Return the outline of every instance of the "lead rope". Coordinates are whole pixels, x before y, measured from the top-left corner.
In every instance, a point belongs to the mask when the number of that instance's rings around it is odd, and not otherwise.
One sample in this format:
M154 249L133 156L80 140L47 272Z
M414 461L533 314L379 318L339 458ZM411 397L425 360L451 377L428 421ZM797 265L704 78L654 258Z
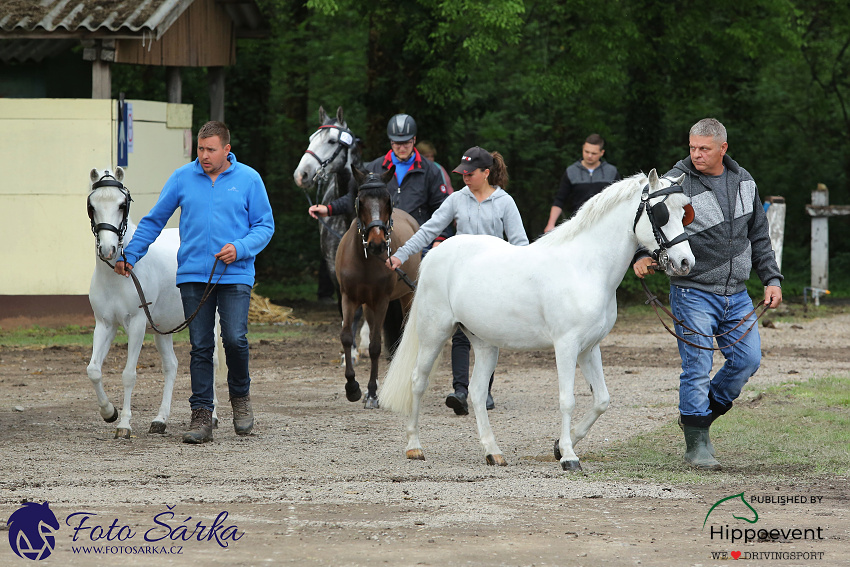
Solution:
M143 309L152 329L157 333L161 335L166 335L175 333L184 330L196 316L203 305L219 282L227 268L227 263L215 283L211 284L219 258L216 258L209 278L200 302L195 312L184 321L173 329L168 331L161 331L153 321L151 314L148 307L152 303L147 301L140 283L132 270L128 270L130 276L137 291L139 297L142 304L138 307ZM114 270L114 265L107 261L108 260L100 259ZM126 258L122 253L123 262L127 263Z
M704 334L689 327L673 315L660 301L655 295L650 292L643 278L639 279L648 298L648 300L644 303L652 305L658 318L668 332L679 340L689 345L702 350L719 351L733 346L745 338L755 326L760 318L764 315L768 308L764 300L761 300L752 311L742 318L735 327L723 333L715 335ZM680 336L673 330L670 329L658 311L659 307L676 323L682 328L695 334L703 337L715 339L730 333L742 325L749 317L755 313L759 306L763 306L762 310L740 338L732 343L723 347L706 347L695 344Z

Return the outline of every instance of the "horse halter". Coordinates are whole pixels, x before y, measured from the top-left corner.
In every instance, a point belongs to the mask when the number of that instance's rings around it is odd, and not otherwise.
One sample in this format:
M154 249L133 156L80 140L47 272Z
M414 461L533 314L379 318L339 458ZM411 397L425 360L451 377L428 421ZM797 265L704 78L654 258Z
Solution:
M682 233L671 240L667 239L662 229L669 220L669 210L665 203L670 194L685 192L681 185L672 185L649 194L649 184L647 183L642 190L640 206L637 211L633 227L634 231L644 210L649 219L658 248L650 254L659 266L666 268L669 263L667 250L682 242L687 241L688 237L686 233ZM688 225L694 220L694 211L691 205L687 204L684 209L683 227ZM662 201L650 206L650 199L665 196Z
M354 133L347 129L335 124L321 125L318 130L310 137L311 141L321 130L331 128L339 130L339 136L337 142L337 149L329 158L322 160L316 153L309 149L305 150L305 154L309 155L319 162L319 167L313 179L318 179L323 182L327 182L330 175L327 166L335 160L344 149L345 153L343 161L347 161L349 152L355 141Z
M90 221L91 229L96 238L96 246L99 247L99 237L100 231L105 230L113 232L119 236L119 252L123 251L123 241L127 228L129 216L130 204L132 201L129 191L123 184L107 172L96 182L92 183L92 189L87 199L87 210ZM108 223L99 223L95 224L94 217L94 208L91 202L91 195L98 189L103 187L113 187L118 189L124 196L124 201L119 207L123 212L122 220L118 228L113 225Z
M387 257L391 252L391 237L393 226L393 217L392 219L393 207L392 198L387 199L390 211L388 224L380 219L376 219L364 227L360 217L360 192L365 189L386 189L386 185L381 179L379 175L370 173L362 185L358 188L358 193L354 199L355 213L358 231L364 251L364 255L368 256L368 246L367 237L372 228L380 228L384 234L387 248Z

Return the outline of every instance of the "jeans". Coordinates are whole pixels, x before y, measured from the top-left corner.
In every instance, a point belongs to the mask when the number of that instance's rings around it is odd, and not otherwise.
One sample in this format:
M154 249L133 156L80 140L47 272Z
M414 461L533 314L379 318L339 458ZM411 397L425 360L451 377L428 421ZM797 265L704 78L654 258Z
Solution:
M726 360L723 366L710 378L714 351L698 349L678 340L682 369L680 377L679 408L683 424L706 428L714 418L728 411L748 380L759 368L761 357L760 339L757 323L745 338L733 346L720 350ZM672 313L686 325L703 334L720 334L729 331L746 315L752 311L753 303L746 291L729 296L725 296L690 288L671 286L670 301ZM754 313L741 326L716 340L719 347L725 347L733 343L745 333L756 318ZM695 334L676 324L675 329L678 335L693 343L706 347L713 346L713 339Z
M213 359L215 344L215 313L217 307L220 316L221 334L228 370L227 379L230 398L248 396L250 386L249 363L249 348L247 338L247 321L252 287L244 284L218 284L189 325L191 349L190 354L190 368L192 395L189 400L191 409L214 409L214 372ZM178 285L183 303L184 316L188 318L197 309L206 287L205 283L188 282Z
M459 326L452 338L451 360L452 364L453 384L453 389L457 392L462 392L468 395L469 375L469 358L471 345L469 340ZM490 377L488 393L492 387L494 376L494 372Z

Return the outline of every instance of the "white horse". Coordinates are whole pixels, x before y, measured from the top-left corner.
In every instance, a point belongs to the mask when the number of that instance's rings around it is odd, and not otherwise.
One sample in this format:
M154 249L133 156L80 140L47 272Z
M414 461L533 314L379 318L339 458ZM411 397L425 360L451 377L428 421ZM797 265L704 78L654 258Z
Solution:
M131 398L136 379L136 367L148 323L138 293L131 280L116 274L108 264L121 259L124 243L131 238L136 228L129 218L130 193L123 185L124 171L119 166L113 175L108 169L101 172L93 168L90 173L91 186L88 198L88 212L96 242L96 264L90 287L89 298L96 319L91 360L86 370L96 392L101 415L108 424L118 419L119 413L107 397L102 384L102 366L119 326L125 329L128 339L128 356L122 375L125 398L114 438L129 439L131 434ZM154 323L162 330L172 329L183 322L183 308L179 290L176 286L177 252L180 242L178 229L165 229L150 247L148 252L134 267L133 272L141 283ZM160 408L150 427L149 433L165 433L178 363L174 352L172 335L154 334L154 340L162 362L162 370L165 380ZM220 359L224 350L217 343L217 352L213 359L216 369L225 367ZM219 344L221 334L216 330Z
M485 408L488 381L496 365L500 348L539 349L554 346L558 371L562 425L556 453L564 470L582 470L572 446L584 437L597 418L608 408L609 396L604 379L599 343L609 332L616 321L616 290L639 244L655 251L670 274L688 274L695 261L683 230L683 214L692 210L678 180L659 179L654 169L647 177L641 173L610 186L587 202L574 217L527 247L515 247L493 236L454 236L427 254L421 265L418 287L405 331L379 395L381 405L407 416L407 459L425 459L419 436L419 411L436 358L459 324L469 337L476 355L469 391L487 464L507 465L497 444ZM571 416L575 406L574 381L577 361L591 389L594 405L581 421L571 426Z

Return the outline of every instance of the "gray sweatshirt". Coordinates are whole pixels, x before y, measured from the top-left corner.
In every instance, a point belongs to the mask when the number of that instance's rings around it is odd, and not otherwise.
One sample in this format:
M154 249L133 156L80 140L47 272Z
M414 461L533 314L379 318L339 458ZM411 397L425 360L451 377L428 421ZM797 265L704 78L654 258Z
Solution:
M481 204L466 185L464 188L451 194L404 246L398 249L394 254L403 264L411 255L420 251L431 242L453 221L457 221L457 234L490 235L502 238L506 236L510 243L516 245L525 245L529 243L518 209L512 197L499 187L486 199Z

